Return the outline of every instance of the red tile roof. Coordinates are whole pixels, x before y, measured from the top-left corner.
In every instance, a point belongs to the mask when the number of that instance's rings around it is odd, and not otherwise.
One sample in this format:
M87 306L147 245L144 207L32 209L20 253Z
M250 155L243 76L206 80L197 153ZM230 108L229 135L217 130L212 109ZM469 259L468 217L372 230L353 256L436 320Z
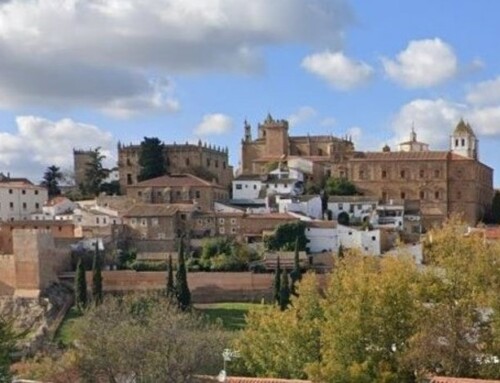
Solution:
M150 217L171 216L175 215L179 211L179 207L173 204L168 205L154 204L136 204L127 211L124 215L124 217Z

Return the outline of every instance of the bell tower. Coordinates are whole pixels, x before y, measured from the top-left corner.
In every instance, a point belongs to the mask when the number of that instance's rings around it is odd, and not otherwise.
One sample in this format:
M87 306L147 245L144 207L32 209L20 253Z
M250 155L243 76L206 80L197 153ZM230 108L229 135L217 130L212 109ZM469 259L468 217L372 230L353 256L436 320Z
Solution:
M470 125L462 119L457 125L451 137L450 147L452 152L465 157L471 158L477 161L478 157L478 140L475 135Z

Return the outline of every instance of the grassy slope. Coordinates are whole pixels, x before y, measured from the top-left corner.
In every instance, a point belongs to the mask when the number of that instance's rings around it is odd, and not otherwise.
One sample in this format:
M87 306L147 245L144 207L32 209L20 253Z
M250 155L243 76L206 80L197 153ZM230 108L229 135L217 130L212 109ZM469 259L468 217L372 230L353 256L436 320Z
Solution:
M245 317L250 308L259 307L261 304L249 303L243 303L231 302L229 303L220 303L199 305L195 305L196 309L208 317L208 319L214 322L220 320L224 328L231 331L240 330L245 327Z

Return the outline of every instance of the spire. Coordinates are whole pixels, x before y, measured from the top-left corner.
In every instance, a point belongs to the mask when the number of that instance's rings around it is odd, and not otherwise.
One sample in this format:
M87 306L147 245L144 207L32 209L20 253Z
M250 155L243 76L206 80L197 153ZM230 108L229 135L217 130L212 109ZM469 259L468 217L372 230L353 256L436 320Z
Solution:
M412 122L412 125L410 137L410 141L415 142L417 141L417 137L414 127L414 122Z
M269 111L267 115L267 116L264 122L267 123L273 123L274 121L273 117L271 115Z

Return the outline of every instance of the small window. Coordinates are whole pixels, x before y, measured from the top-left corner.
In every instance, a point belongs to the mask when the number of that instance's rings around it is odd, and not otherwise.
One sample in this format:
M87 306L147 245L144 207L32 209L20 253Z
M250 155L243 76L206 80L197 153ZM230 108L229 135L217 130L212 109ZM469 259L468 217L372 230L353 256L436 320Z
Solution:
M62 231L62 227L60 226L58 226L58 231Z
M36 189L34 192L35 195L38 195L39 193L38 189L37 191Z
M465 145L465 138L464 140L462 137L461 142L462 147L466 146Z
M130 173L128 174L127 175L127 184L130 185L133 183L132 176Z
M23 189L22 192L23 196L24 195L26 194L26 190Z
M138 193L137 193L140 198L142 195L142 191L138 191Z
M401 170L400 173L400 178L405 178L406 174L405 170Z
M424 191L420 191L419 195L420 199L425 199L425 192Z
M225 234L225 228L224 227L220 227L219 229L219 233L221 234Z
M206 166L209 167L210 167L211 163L211 161L208 157L206 160Z
M458 147L459 145L459 139L455 139L455 146Z
M107 224L107 220L104 216L103 220L103 224Z
M178 189L176 192L176 197L179 198L181 197L181 193Z
M253 187L254 191L255 190L257 189L257 185L254 184Z
M364 179L365 174L363 170L360 170L359 173L359 179Z
M215 160L215 168L218 168L219 164L218 160Z
M224 160L222 164L224 171L226 168L226 163Z
M231 229L231 233L234 234L236 234L237 230L235 227L232 227Z
M147 226L147 219L143 218L142 220L141 218L141 226Z
M186 214L181 214L180 216L181 220L185 221L187 217Z
M434 176L435 178L439 178L440 176L440 170L436 169L435 171L434 169Z
M420 178L424 178L425 176L425 172L422 168L419 172L419 176Z
M235 225L236 223L236 218L231 218L231 221L230 221L232 225Z
M401 199L405 199L406 197L406 193L405 192L401 192L400 197L401 195Z
M39 209L40 205L39 203L35 203L35 209Z
M376 237L374 236L370 237L372 238L372 241L376 241Z
M195 198L199 199L201 196L200 191L196 190L198 191L195 191Z
M98 223L99 225L100 221L99 216L98 218L97 216L95 220L97 225Z
M435 191L434 195L435 197L435 199L439 199L440 197L440 192L439 191Z
M338 205L338 209L341 210L343 210L343 203L339 203Z
M131 225L136 225L137 223L137 219L136 218L132 218L131 221Z
M219 218L219 224L222 225L225 223L225 219L223 218Z
M186 158L185 161L186 166L190 166L190 159L188 158Z
M9 189L9 194L13 194L13 190L11 189Z
M14 204L15 203L11 202L9 204L10 209L13 210L14 208Z
M387 171L386 170L382 170L382 177L383 179L387 178Z

